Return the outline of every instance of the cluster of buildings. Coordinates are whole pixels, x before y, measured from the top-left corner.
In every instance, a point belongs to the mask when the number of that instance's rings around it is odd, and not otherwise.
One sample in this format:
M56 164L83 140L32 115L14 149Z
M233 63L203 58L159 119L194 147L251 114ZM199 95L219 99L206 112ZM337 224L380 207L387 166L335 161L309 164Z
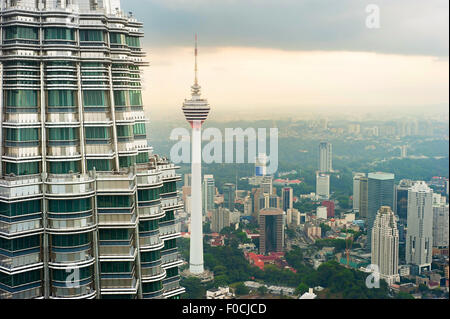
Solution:
M433 256L433 249L435 255L446 255L448 264L449 226L449 207L446 197L434 192L432 188L424 181L401 180L398 185L394 183L394 174L378 172L369 174L357 173L354 176L353 210L364 220L368 230L368 241L365 249L371 250L372 264L378 265L381 277L391 284L400 280L399 263L404 258L404 263L401 270L406 274L411 274L419 276L432 270ZM399 249L403 245L406 255L399 257Z
M182 261L175 245L180 233L176 215L184 206L177 193L176 183L182 178L176 173L177 167L164 158L154 155L147 141L146 129L147 125L142 98L141 71L147 65L140 43L143 25L130 15L120 11L120 0L99 1L89 0L56 1L52 0L0 0L0 267L0 299L75 299L112 298L130 299L178 298L185 290L180 286L178 268Z

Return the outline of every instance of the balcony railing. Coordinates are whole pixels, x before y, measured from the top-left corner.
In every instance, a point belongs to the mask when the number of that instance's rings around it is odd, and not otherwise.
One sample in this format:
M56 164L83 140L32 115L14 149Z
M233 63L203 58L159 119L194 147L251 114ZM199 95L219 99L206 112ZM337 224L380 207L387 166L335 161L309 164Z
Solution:
M181 229L181 225L180 223L177 223L173 224L165 226L160 226L160 236L167 236L180 233Z
M35 230L41 229L43 225L42 224L42 216L38 219L29 220L17 222L11 222L0 221L0 233L7 234L7 235L25 232L29 232Z
M0 254L0 266L1 266L8 269L12 269L29 265L37 264L41 262L42 262L40 254L40 250L32 253L20 256L11 257Z
M0 179L0 197L9 198L26 197L24 196L42 195L42 185L40 176L33 175L35 176L13 177L8 177L4 176L3 179Z

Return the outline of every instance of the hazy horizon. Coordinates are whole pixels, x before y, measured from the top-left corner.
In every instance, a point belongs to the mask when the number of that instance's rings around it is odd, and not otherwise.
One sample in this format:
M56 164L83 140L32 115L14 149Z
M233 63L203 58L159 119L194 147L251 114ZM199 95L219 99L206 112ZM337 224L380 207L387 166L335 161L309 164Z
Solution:
M143 46L151 66L144 71L143 94L146 111L153 119L182 118L181 105L189 96L194 77L194 33L199 33L199 79L203 94L212 106L211 119L220 120L244 117L262 118L298 117L305 113L337 115L345 113L361 118L368 113L411 114L446 113L449 102L448 15L448 1L438 0L422 1L418 0L378 1L381 22L379 29L370 29L364 24L368 14L365 10L370 1L347 0L336 3L332 1L252 0L237 1L197 0L130 0L121 4L125 10L133 11L135 16L144 23L145 36Z

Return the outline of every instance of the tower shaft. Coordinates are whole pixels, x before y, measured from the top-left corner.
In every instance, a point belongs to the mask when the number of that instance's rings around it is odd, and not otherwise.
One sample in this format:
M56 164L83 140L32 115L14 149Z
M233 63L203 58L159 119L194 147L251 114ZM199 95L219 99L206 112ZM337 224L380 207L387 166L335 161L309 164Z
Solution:
M191 223L191 234L190 257L190 272L194 274L200 274L204 272L203 257L203 241L202 218L202 200L201 177L201 121L194 121L192 124L192 161L191 165L192 173L192 200Z

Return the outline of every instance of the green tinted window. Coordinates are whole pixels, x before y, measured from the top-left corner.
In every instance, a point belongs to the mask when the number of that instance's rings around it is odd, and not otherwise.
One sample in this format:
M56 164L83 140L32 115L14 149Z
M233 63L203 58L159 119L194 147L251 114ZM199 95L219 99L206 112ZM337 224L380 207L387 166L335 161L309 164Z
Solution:
M87 163L88 168L87 166L88 171L92 171L95 167L96 171L112 171L112 167L111 162L110 160L88 160Z
M10 27L6 27L5 30L5 39L8 40L17 39L21 39L38 40L39 36L38 37L39 32L37 28L18 26L12 26Z
M51 174L71 174L80 173L81 169L80 168L80 162L78 161L74 161L76 162L70 161L72 162L49 162L49 170Z
M14 174L18 176L32 175L39 174L39 162L21 163L14 163L6 162L5 165L5 171L7 175L10 174Z
M103 32L100 30L80 30L80 41L102 41L104 40L103 36Z
M76 106L76 91L66 90L52 90L48 91L48 106L52 107L65 106L65 107L70 106Z
M97 199L97 204L99 208L114 208L116 207L121 208L119 207L127 208L131 207L132 203L131 197L129 196L98 196Z
M12 128L7 128L6 131L6 140L11 141L23 142L30 141L38 141L39 139L39 129L35 128L22 128L18 129Z
M48 201L49 207L49 212L54 213L60 213L79 212L88 211L92 209L92 200L90 199L80 199L76 200L50 200Z
M74 29L60 28L47 28L44 33L45 35L45 39L48 40L69 40L74 41L75 39L75 31Z
M107 93L104 91L83 91L83 96L84 106L92 107L95 106L105 107L108 106L107 99Z
M41 212L41 200L35 200L31 201L12 203L8 203L0 202L0 215L11 217L19 216Z
M38 91L30 90L6 90L6 105L9 107L37 107L38 105Z

